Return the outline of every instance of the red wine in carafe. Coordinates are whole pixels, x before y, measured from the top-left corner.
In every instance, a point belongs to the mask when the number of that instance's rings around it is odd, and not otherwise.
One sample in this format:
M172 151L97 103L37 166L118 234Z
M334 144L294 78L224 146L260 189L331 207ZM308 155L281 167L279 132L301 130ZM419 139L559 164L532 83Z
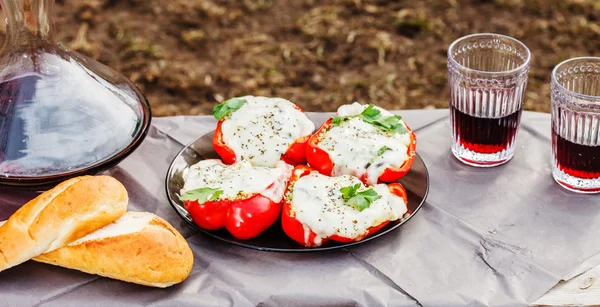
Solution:
M33 76L27 76L11 80L0 83L0 162L6 160L16 160L25 155L26 143L25 123L23 119L19 114L23 108L27 108L27 105L32 102L36 82L39 77Z
M103 161L127 146L132 139L138 126L136 114L136 99L133 93L126 92L116 86L108 84L99 76L81 69L74 63L58 57L46 55L43 59L47 66L44 73L23 73L0 82L0 174L25 177L48 176L85 168L99 161Z

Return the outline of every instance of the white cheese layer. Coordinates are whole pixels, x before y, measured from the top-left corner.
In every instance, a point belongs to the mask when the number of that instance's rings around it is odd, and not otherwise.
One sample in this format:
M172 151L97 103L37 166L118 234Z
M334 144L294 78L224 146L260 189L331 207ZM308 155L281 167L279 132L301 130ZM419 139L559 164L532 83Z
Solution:
M318 234L317 242L335 234L348 238L356 238L366 235L368 229L389 220L393 221L401 218L407 211L404 200L390 192L386 185L379 184L372 187L381 197L361 212L345 204L340 189L344 187L362 183L355 177L347 175L336 177L330 177L314 172L309 175L302 177L294 184L292 194L292 203L296 218L305 226L305 236L308 237L309 229ZM363 185L358 191L367 190Z
M219 189L223 191L219 198L222 199L234 199L241 196L247 196L251 194L261 194L276 203L281 201L291 174L293 167L282 161L278 161L273 168L252 166L249 161L241 161L232 165L225 165L220 160L214 159L207 159L199 162L184 170L183 174L184 184L181 194L187 191L206 187L215 189Z
M247 101L240 109L231 114L222 124L223 141L234 151L238 160L249 160L253 165L273 167L294 141L301 137L309 135L315 130L314 123L302 112L296 109L294 103L281 98L275 98L248 96L238 97Z
M332 172L333 177L346 174L360 177L367 174L369 184L376 184L379 177L387 167L400 167L408 158L407 152L410 139L410 133L401 134L386 132L364 121L357 116L349 120L342 122L339 126L335 126L325 133L318 146L329 154L335 166ZM338 116L352 116L360 114L367 106L356 103L342 106L338 109ZM394 114L377 107L381 112L382 116L389 116ZM378 155L378 151L384 146L388 148L383 154Z

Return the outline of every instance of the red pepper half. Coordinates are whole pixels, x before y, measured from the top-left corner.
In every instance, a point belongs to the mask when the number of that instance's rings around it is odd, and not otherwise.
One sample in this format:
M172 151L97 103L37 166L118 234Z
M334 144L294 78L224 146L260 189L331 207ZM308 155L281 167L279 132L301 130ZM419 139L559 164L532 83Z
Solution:
M198 203L198 201L184 201L184 207L198 226L204 229L211 230L226 228L235 238L244 240L256 237L275 223L281 212L281 203L276 203L266 197L259 194L254 194L249 197L230 200L223 200L209 201L202 203Z
M289 164L294 166L306 163L306 145L311 135L307 135L299 138L294 141L282 155L281 160ZM213 146L218 155L221 157L224 163L230 165L235 163L237 159L235 152L227 145L223 138L222 127L222 123L227 119L223 119L219 120L213 137ZM294 107L301 112L305 112L301 108L295 105Z
M334 163L327 152L318 146L319 142L323 139L325 134L332 127L331 118L321 125L321 126L316 133L311 136L306 147L306 156L308 163L310 166L324 175L331 176L334 167ZM378 182L394 182L401 178L409 172L413 164L416 153L416 136L412 130L405 124L407 129L410 134L410 143L407 149L407 158L403 164L399 167L387 167L384 171L378 178ZM369 182L366 173L360 179L365 183Z
M217 125L216 130L213 137L213 146L218 155L222 158L223 163L230 165L236 163L236 156L234 152L231 148L227 146L223 139L222 128L222 124L224 119L218 121Z
M359 241L375 233L387 225L389 221L382 222L378 225L370 227L364 235L354 238L348 238L337 235L333 235L327 238L319 238L318 235L304 225L295 217L295 213L293 205L289 200L288 195L293 189L294 184L298 179L311 173L313 169L307 166L301 165L294 169L287 189L284 195L282 215L282 227L285 233L292 239L302 245L309 247L319 246L330 240L345 243ZM391 193L402 198L407 206L407 196L406 191L400 183L392 183L386 185Z

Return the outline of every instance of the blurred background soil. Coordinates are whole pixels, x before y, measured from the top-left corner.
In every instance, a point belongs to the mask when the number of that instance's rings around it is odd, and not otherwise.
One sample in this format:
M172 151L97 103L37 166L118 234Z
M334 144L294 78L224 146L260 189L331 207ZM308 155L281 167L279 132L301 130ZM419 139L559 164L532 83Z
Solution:
M282 97L292 101L309 111L334 111L339 105L356 101L377 104L388 109L447 108L447 84L446 51L452 41L464 35L480 32L494 32L516 37L531 49L533 55L525 109L549 112L549 82L552 68L561 61L574 56L600 55L600 1L586 0L458 0L414 1L358 0L56 0L56 24L59 39L69 47L94 58L121 72L136 83L148 97L156 116L188 114L209 114L216 103L230 97L249 94Z

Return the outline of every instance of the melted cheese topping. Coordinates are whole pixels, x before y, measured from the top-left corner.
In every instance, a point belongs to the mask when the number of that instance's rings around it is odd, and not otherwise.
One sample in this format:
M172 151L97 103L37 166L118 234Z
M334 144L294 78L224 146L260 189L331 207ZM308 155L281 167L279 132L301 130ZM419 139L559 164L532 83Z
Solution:
M249 161L242 161L232 165L225 165L220 160L214 159L204 160L184 170L183 174L184 184L181 194L187 191L206 187L215 189L219 189L223 191L219 198L222 199L234 199L240 197L246 197L252 194L261 194L276 203L281 201L291 174L293 167L282 161L276 163L274 168L260 167L252 166Z
M361 183L356 177L346 175L338 177L330 177L314 172L309 175L302 177L294 184L291 202L293 206L296 218L303 224L306 238L309 234L309 229L319 235L315 243L319 244L321 240L335 234L348 238L357 238L365 235L370 227L377 226L383 222L398 220L408 211L403 199L391 193L385 184L379 184L372 187L382 198L371 203L369 207L361 211L345 204L340 189L344 187ZM361 184L359 191L368 189Z
M273 167L294 141L301 137L309 135L315 130L314 123L306 117L304 113L296 109L294 103L281 98L274 98L245 96L239 98L247 100L245 104L239 109L231 114L222 124L223 141L234 151L238 160L249 160L253 165Z
M407 152L410 139L410 133L401 134L386 132L364 121L357 117L343 122L338 126L334 126L324 134L318 145L322 149L327 152L334 163L333 176L348 174L360 177L367 173L369 184L376 184L380 175L389 167L400 167L408 158ZM367 106L356 102L350 105L341 106L338 110L338 116L350 116L359 115ZM382 116L389 116L394 114L377 107L381 112ZM388 148L382 155L378 156L378 152L384 145Z

